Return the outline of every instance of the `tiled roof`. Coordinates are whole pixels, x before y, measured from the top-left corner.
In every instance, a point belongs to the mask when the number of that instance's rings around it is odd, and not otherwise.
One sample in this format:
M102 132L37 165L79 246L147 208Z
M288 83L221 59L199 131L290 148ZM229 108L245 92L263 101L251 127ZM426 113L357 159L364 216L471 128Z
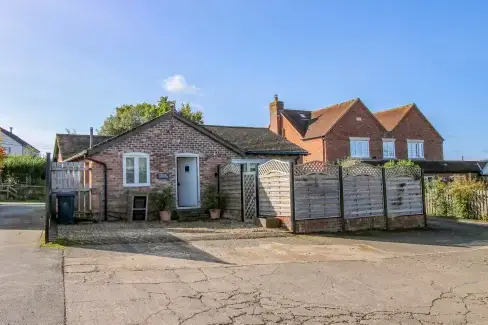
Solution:
M267 128L251 127L223 126L213 125L203 125L204 128L208 130L239 148L247 153L260 154L306 154L307 151L271 131Z
M80 152L89 148L90 135L71 134L56 134L56 139L58 146L60 152L63 159L67 159ZM108 139L112 138L112 136L103 136L93 135L93 145L98 144Z
M402 106L374 113L376 117L380 122L388 131L392 131L398 124L402 119L410 110L414 104L410 104Z
M37 152L39 152L39 150L38 150L19 137L13 133L12 133L1 127L0 126L0 131L23 146L24 147L28 147Z
M295 127L302 135L305 139L309 139L324 136L337 122L355 103L359 101L359 98L347 101L327 107L313 111L297 110L283 110L282 113ZM302 113L305 117L301 116Z
M195 128L201 132L227 147L241 154L289 154L294 155L307 154L307 151L270 131L266 128L205 125L197 125L189 121L175 113L167 113L150 121L140 125L117 136L93 136L93 148L86 152L89 148L89 135L65 134L57 134L56 137L57 144L63 160L73 158L74 159L80 155L86 154L90 155L98 151L103 147L139 129L151 127L155 123L162 119L174 117L190 126Z

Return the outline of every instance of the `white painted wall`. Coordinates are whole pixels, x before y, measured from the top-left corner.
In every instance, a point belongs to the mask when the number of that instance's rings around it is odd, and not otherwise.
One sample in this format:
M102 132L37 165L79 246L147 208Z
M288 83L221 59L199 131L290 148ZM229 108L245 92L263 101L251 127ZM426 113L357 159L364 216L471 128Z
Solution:
M23 146L16 141L9 137L7 135L0 131L0 142L2 147L6 150L7 154L18 155L23 155Z

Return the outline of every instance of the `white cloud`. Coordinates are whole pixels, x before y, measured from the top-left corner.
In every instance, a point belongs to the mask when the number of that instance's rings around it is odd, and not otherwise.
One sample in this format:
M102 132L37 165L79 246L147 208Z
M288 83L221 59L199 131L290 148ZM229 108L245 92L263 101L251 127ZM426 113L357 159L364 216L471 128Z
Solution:
M163 81L163 86L168 92L173 93L198 94L201 94L201 91L197 86L188 84L184 76L177 74L174 75L167 78Z

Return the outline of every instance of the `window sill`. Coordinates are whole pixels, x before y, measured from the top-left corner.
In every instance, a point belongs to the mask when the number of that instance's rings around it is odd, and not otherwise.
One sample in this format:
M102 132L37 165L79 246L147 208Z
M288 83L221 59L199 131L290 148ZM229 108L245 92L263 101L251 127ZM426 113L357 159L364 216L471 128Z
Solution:
M144 184L123 184L124 187L148 187L152 186L148 183Z

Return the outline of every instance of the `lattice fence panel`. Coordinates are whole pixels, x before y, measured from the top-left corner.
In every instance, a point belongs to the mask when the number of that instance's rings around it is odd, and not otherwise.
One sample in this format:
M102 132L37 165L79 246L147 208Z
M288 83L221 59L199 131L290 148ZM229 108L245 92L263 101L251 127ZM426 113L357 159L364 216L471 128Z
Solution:
M329 175L338 178L339 176L339 166L326 163L319 161L313 161L301 165L295 166L294 172L295 176L299 176L311 174L320 174Z
M396 166L394 167L385 169L387 196L388 216L394 217L398 216L415 215L423 214L423 207L421 175L421 169L417 167L403 166Z
M256 176L255 172L246 172L243 176L244 186L243 184L244 194L244 217L245 221L253 221L257 215L256 214L257 210L256 205Z
M268 174L274 172L272 173L277 173L289 174L290 170L290 166L289 162L287 162L276 160L271 160L267 162L258 166L258 170L259 176Z

